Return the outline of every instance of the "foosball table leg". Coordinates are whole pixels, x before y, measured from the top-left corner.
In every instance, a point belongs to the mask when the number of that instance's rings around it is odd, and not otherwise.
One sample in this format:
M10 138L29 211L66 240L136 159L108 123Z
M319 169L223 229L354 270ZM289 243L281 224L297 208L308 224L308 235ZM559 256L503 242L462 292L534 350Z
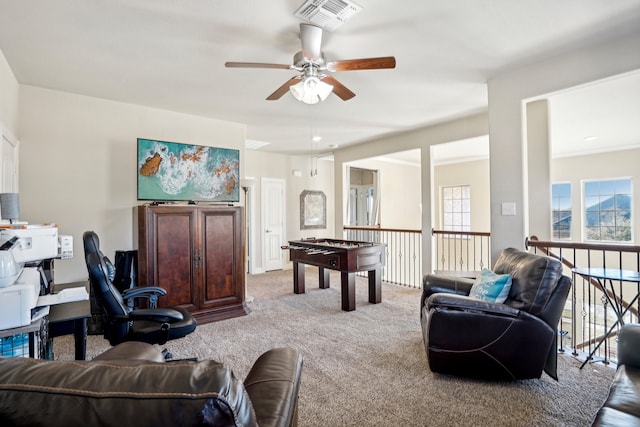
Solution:
M382 270L378 269L368 271L369 302L376 304L381 302L381 271Z
M330 279L329 270L326 269L322 267L318 267L319 275L319 288L324 289L329 288L330 286Z
M341 288L342 310L345 311L351 311L355 310L356 306L355 301L355 273L341 272Z
M301 265L297 262L293 262L293 270L294 292L296 294L300 294L305 293L305 268L304 264Z

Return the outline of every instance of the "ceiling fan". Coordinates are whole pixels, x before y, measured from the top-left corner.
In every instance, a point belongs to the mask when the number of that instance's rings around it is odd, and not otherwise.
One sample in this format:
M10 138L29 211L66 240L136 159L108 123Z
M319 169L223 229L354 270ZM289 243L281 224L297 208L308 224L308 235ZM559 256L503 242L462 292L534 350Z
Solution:
M300 101L309 104L314 104L325 99L332 92L345 101L354 97L355 93L342 84L329 73L340 71L395 68L396 62L393 56L383 57L330 61L326 61L321 50L322 36L323 32L322 28L309 24L301 23L300 28L300 35L302 50L294 55L293 65L265 63L243 62L226 62L225 66L229 68L265 68L295 70L302 73L291 78L265 99L270 100L279 100L288 90Z

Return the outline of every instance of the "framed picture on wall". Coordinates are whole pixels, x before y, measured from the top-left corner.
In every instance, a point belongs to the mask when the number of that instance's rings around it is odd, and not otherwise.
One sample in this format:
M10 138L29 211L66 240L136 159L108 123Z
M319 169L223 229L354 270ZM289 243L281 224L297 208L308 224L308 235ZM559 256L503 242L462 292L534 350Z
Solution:
M326 196L323 191L304 190L300 195L300 229L319 229L326 228Z

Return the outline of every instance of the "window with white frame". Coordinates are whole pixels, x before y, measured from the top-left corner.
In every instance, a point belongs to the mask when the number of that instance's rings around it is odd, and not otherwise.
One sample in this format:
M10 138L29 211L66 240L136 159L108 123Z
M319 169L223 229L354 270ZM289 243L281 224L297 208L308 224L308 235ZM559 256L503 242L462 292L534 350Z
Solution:
M598 180L583 181L584 232L585 241L632 242L632 180L627 178L620 179Z
M442 224L443 230L450 231L471 231L471 193L469 184L468 185L454 186L442 187Z
M553 183L552 188L552 238L559 240L570 240L571 238L572 212L571 195L571 183Z

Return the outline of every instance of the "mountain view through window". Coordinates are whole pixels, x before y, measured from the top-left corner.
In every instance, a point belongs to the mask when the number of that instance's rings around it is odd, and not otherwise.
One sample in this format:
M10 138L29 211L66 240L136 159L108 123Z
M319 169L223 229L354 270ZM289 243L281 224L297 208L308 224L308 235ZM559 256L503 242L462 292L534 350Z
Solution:
M617 179L615 180L593 181L584 181L585 239L589 241L607 241L632 242L632 184L630 179Z

